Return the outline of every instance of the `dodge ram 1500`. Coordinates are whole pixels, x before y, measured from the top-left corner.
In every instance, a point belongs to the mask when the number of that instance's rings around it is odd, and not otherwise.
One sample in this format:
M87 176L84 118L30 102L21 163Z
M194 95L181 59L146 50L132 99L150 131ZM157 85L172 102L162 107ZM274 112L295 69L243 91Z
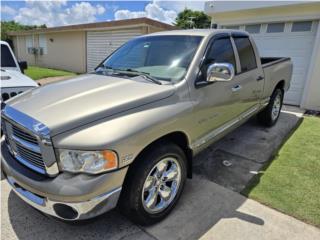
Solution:
M192 176L192 160L195 155L208 146L242 124L255 114L264 126L273 126L279 117L285 91L289 89L292 72L292 63L289 58L260 58L255 44L249 33L232 30L211 30L178 30L155 33L130 40L109 56L92 72L69 80L46 85L24 93L8 101L2 112L2 125L5 135L2 145L2 171L16 194L33 207L47 214L66 221L73 221L91 218L106 212L117 206L129 217L140 224L150 224L161 220L173 209L182 193L186 178Z

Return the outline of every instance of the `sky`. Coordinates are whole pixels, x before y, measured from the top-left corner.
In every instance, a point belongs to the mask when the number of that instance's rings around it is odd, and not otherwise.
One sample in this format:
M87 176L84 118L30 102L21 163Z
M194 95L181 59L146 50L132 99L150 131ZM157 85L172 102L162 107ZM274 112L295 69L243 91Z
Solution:
M45 24L49 27L86 23L125 19L141 17L146 17L167 23L173 24L178 13L186 7L195 10L203 10L205 1L201 0L191 1L184 1L180 0L176 1L161 1L157 0L149 1L77 1L57 0L53 1L33 0L27 0L23 1L1 1L1 20L13 20L22 24L31 25L40 25Z

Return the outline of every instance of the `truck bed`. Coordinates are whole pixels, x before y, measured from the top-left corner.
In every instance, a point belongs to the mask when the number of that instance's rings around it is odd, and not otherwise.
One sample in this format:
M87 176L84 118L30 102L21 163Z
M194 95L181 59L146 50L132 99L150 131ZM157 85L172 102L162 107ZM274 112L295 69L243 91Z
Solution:
M286 61L290 61L290 58L286 57L262 57L260 58L261 62L263 68L275 64Z
M264 92L264 97L268 97L272 95L273 90L274 92L275 84L279 82L283 82L284 85L283 88L286 92L290 86L292 71L293 66L292 65L291 59L286 57L261 57L261 62L264 74L265 79Z

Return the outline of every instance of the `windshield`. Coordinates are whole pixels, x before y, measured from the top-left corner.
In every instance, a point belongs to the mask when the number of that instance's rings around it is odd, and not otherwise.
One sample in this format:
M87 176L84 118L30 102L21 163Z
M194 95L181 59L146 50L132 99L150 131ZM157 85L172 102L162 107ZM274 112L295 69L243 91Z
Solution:
M182 79L185 75L202 38L201 36L167 36L149 36L137 38L130 41L125 44L117 50L111 55L96 69L96 73L100 73L111 69L118 70L127 70L138 73L140 72L148 75L156 79L167 81L176 82Z
M12 55L9 49L6 45L1 44L1 67L16 67L16 65Z

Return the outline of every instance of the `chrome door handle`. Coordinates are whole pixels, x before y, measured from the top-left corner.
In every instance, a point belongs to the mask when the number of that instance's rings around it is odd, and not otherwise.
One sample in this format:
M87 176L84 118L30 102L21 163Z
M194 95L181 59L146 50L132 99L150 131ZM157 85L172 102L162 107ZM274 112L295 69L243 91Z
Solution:
M242 89L241 85L237 85L231 88L233 92L234 92L238 91Z
M259 76L256 80L259 81L264 80L264 77L263 76Z

